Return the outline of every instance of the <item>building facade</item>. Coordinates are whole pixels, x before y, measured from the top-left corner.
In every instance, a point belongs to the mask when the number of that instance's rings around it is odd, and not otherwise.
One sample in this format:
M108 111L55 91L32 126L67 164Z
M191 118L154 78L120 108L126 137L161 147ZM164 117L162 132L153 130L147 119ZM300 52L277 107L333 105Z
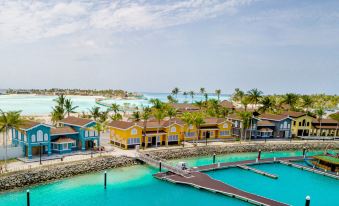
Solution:
M13 128L12 131L12 143L16 146L21 146L26 157L30 159L35 155L39 155L40 153L49 155L53 154L63 154L75 151L83 151L94 148L96 146L100 146L100 134L92 127L96 124L93 120L73 117L68 117L59 122L59 127L54 127L50 125L27 120L22 123L17 129Z

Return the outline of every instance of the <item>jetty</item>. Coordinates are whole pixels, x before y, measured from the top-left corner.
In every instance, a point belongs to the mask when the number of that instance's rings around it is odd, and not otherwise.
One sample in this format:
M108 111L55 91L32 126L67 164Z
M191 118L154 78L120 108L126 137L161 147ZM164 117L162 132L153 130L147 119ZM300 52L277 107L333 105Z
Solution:
M251 193L237 188L213 178L203 172L229 168L239 168L254 172L274 179L278 179L278 176L260 170L249 166L251 165L266 164L284 164L320 174L338 179L339 176L327 172L317 171L311 168L305 167L301 165L292 163L296 161L301 161L305 158L303 156L289 157L271 158L248 160L233 162L215 163L207 165L188 168L180 168L180 166L174 166L158 158L145 154L139 152L136 158L148 164L159 168L159 173L153 175L155 178L177 184L188 185L198 189L202 189L234 198L256 205L265 206L288 206L289 204ZM166 172L161 172L162 168L166 169Z

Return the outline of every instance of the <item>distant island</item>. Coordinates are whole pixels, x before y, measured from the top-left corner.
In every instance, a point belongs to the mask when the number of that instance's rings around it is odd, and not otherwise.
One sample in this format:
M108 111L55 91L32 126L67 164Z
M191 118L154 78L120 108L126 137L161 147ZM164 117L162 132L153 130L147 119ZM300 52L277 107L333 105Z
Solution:
M53 88L49 89L7 89L5 93L8 94L27 94L44 95L49 96L62 95L60 94L67 95L89 96L102 96L106 98L111 98L132 99L144 99L143 94L138 93L134 92L130 92L123 90L118 90L108 89L104 90L88 89L68 89Z

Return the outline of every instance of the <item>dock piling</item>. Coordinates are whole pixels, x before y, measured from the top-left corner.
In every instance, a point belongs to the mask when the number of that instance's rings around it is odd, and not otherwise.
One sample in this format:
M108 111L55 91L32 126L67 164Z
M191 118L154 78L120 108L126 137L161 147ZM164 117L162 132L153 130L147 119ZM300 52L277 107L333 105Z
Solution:
M104 189L106 189L107 185L107 171L105 171L104 176Z
M28 189L26 193L27 197L27 206L30 206L30 193Z
M306 196L306 199L305 206L310 206L310 196Z
M213 155L213 164L215 164L216 156L215 152Z
M258 160L260 160L261 156L261 149L259 149L258 154Z
M306 149L307 148L303 147L303 156L305 159L306 155Z
M162 162L160 160L159 165L159 172L163 171L162 170Z

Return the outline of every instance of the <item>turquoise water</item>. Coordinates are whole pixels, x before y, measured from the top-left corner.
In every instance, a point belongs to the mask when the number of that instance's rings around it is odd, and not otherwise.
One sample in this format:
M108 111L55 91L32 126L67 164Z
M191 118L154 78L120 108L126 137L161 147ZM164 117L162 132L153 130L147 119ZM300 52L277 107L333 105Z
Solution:
M56 104L53 100L57 97L56 96L22 95L0 95L0 109L5 111L14 110L21 110L23 115L43 115L48 114L52 111L52 107ZM149 99L154 98L158 98L163 101L167 101L167 95L170 94L162 93L143 93L146 99L134 100L106 100L105 103L111 103L115 102L121 105L128 104L131 106L145 106L149 105ZM88 111L88 109L94 106L100 106L95 103L95 97L89 96L68 96L69 99L70 97L75 105L80 107L76 109L77 112ZM186 99L183 95L178 95L179 102L184 102L185 100L190 101L192 100L188 95ZM220 98L221 100L228 99L229 96L223 94ZM198 100L202 99L202 96L196 95L194 100ZM216 95L210 95L209 98L216 98Z
M133 167L113 169L108 171L108 187L105 191L103 188L103 172L84 175L58 181L44 185L26 188L13 192L0 194L0 206L25 205L25 193L26 189L30 189L31 193L31 205L47 205L52 206L73 205L77 206L104 205L135 205L137 204L141 206L152 205L184 206L191 205L203 206L208 205L249 205L247 203L231 198L186 186L174 184L153 178L152 175L158 171L147 166L138 165ZM311 194L312 201L312 205L338 205L335 201L339 196L338 181L333 179L279 164L271 164L267 165L260 165L255 167L279 176L278 180L271 179L251 172L238 169L227 169L207 173L215 178L245 190L251 192L291 204L296 205L303 205L305 196ZM217 161L234 161L248 159L252 159L256 157L256 153L245 153L241 154L233 154L221 156L217 156ZM205 157L203 158L190 158L185 160L190 166L208 164L212 161L212 157ZM263 153L262 157L300 155L302 152L276 152L274 153ZM311 154L318 154L322 152L312 152ZM177 160L172 162L178 162L183 160Z

